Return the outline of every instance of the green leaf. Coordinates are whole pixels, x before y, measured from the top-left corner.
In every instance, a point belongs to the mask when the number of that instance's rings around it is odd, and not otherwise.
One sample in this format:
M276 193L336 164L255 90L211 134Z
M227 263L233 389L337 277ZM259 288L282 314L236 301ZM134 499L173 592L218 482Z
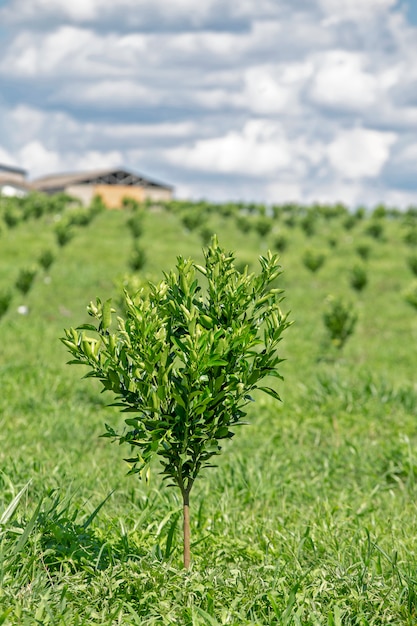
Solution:
M269 387L258 387L258 389L266 393L271 396L275 399L279 401L281 401L281 399L278 393L273 389Z
M137 418L126 418L125 421L126 425L135 427L138 425L139 421L139 419Z
M225 438L228 437L229 433L228 427L224 426L220 428L215 432L214 437L217 439Z
M205 611L199 607L195 606L193 608L193 613L195 612L197 616L198 616L204 619L205 624L207 624L207 626L221 626L221 623L219 622L209 614ZM194 620L193 618L193 622L194 624Z
M106 423L105 422L106 433L100 436L103 437L112 437L116 438L117 436L117 434L113 428Z
M222 359L219 357L212 357L205 363L203 364L207 367L222 366L226 366L229 364L227 360Z
M277 378L281 380L285 380L284 379L283 375L279 373L276 369L274 369L269 371L268 372L268 376L271 376ZM279 362L282 362L283 360L284 359L279 359Z
M173 335L171 337L172 341L180 350L183 354L188 355L189 351L189 349L177 336Z
M86 323L76 327L76 330L86 330L93 331L97 332L97 329L94 325Z
M102 317L100 327L103 331L105 331L110 327L112 319L111 312L112 314L111 303L111 298L110 298L103 304L102 313Z

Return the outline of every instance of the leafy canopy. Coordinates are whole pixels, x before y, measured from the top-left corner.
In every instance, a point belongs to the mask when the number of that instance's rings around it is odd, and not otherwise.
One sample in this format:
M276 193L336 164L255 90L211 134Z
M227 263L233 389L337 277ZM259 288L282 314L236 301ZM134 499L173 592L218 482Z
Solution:
M127 319L117 318L117 328L113 330L111 301L90 303L87 312L99 322L97 326L89 324L67 330L62 340L74 357L70 363L87 365L90 369L86 376L99 378L104 388L116 394L115 404L131 414L125 421L128 428L119 434L107 424L105 436L130 445L135 454L127 460L131 466L130 472L142 474L156 454L160 458L163 473L171 484L177 485L184 494L189 492L201 468L208 467L213 456L219 454L221 440L233 437L236 426L241 424L253 391L258 388L279 400L275 389L259 384L267 376L282 378L277 368L281 361L276 351L283 332L290 324L280 308L282 290L270 287L281 273L277 255L269 253L260 259L260 274L239 272L234 265L234 255L221 249L215 236L205 253L205 266L196 265L192 260L178 257L176 270L164 275L164 279L157 284L150 283L133 297L125 293ZM86 335L94 330L95 336Z

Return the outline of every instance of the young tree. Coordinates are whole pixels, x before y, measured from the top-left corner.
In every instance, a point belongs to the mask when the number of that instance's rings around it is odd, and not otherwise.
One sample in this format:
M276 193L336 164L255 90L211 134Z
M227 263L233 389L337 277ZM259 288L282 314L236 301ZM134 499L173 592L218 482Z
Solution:
M38 259L38 261L41 267L46 271L48 271L53 263L55 259L55 256L53 252L49 249L45 249L40 255Z
M304 264L306 268L308 268L311 272L315 273L321 268L325 261L326 257L324 253L318 251L310 250L306 250L302 258Z
M4 316L9 308L12 298L12 294L10 290L6 291L2 290L4 291L0 291L0 319Z
M366 268L361 264L355 264L350 271L350 284L353 289L361 293L368 283L368 276Z
M129 428L120 434L106 424L106 436L130 446L136 453L127 460L131 467L130 473L138 473L140 478L155 455L159 456L163 474L169 485L178 487L182 493L184 528L184 566L188 569L190 562L190 533L189 506L190 492L201 469L211 466L212 457L221 453L221 440L232 438L245 415L245 408L252 399L250 394L257 388L279 400L275 389L259 384L267 376L282 377L277 368L281 361L276 351L283 332L290 323L281 311L282 290L270 287L281 273L277 255L268 254L260 259L261 270L258 275L241 272L234 266L234 255L221 249L215 236L205 254L205 266L198 266L191 260L178 257L177 272L172 271L158 284L151 283L132 298L125 292L127 319L118 318L117 329L113 331L111 301L90 303L88 311L98 322L98 326L86 325L67 330L62 340L74 357L70 362L89 366L87 377L98 377L105 389L117 395L116 405L133 414L124 421ZM95 330L96 338L85 335Z
M15 287L25 296L30 290L32 286L37 273L36 267L28 267L26 268L22 268L19 272L18 276L15 282Z
M330 295L327 299L327 307L323 314L323 321L330 337L331 343L339 350L341 351L347 340L353 333L358 318L357 313L351 304L342 300L341 298L335 298Z

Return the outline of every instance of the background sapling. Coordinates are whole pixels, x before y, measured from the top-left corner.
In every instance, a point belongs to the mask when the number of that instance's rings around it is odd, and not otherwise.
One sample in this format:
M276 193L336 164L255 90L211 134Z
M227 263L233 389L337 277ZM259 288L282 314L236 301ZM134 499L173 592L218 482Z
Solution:
M117 330L112 330L111 301L90 303L89 314L98 321L98 326L88 325L66 330L62 340L74 357L70 362L89 366L87 377L98 377L104 388L116 394L116 404L131 414L125 421L128 429L120 433L106 424L106 436L130 446L136 452L127 460L131 467L130 473L138 473L141 477L155 455L159 457L163 474L169 485L178 487L182 494L184 523L184 566L188 569L190 562L190 537L189 506L190 492L201 468L212 467L212 457L220 453L222 440L232 438L246 414L245 408L252 399L251 393L258 388L279 400L278 394L273 388L259 385L266 376L283 378L277 368L281 361L276 351L283 332L290 323L281 311L282 290L271 287L281 273L277 255L269 253L260 259L260 274L241 272L234 265L234 256L220 248L215 236L205 254L205 264L201 267L189 259L178 257L176 272L172 271L158 284L151 283L132 297L125 293L126 319L118 318ZM95 331L95 338L85 333Z
M146 263L146 253L144 247L139 244L140 243L135 243L131 256L129 260L129 266L133 271L137 271L142 270Z
M42 251L38 259L39 265L46 271L48 271L53 263L55 259L55 255L54 254L50 249L45 249L47 250Z
M327 299L327 307L323 314L323 321L332 343L338 350L342 349L348 339L354 331L357 320L357 313L352 305L341 298L337 298L330 296Z
M304 264L306 268L307 268L313 273L317 272L321 268L325 261L326 257L324 253L318 251L310 250L306 250L302 258Z
M69 243L74 236L74 232L72 228L68 222L58 222L55 227L55 234L57 242L60 247L63 247Z
M417 276L417 254L412 254L407 258L407 262L408 266L414 275Z
M3 317L9 308L12 298L12 294L10 290L3 290L1 291L0 292L0 320L2 316Z
M27 267L29 268L22 268L19 273L15 282L15 287L25 296L30 290L32 286L37 273L36 268Z
M417 309L417 281L415 281L405 290L404 295L405 300L414 308Z
M353 289L360 292L365 288L368 282L368 276L367 271L364 265L356 264L351 268L350 274L350 284Z

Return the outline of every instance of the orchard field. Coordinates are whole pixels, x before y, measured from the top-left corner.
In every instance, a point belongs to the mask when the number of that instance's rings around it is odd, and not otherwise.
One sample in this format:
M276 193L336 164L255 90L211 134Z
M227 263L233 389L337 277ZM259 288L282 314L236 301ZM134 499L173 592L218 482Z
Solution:
M64 197L46 198L32 196L23 201L0 199L0 624L21 626L34 624L67 626L96 625L267 626L339 626L414 625L417 621L417 210L398 211L384 207L350 212L342 206L252 205L173 202L166 205L138 207L127 201L123 210L105 210L97 200L87 210L73 205ZM259 393L250 407L248 422L216 459L217 468L203 470L192 493L192 567L184 571L181 556L181 504L175 491L164 486L155 463L147 483L127 475L126 450L101 437L106 423L120 427L124 418L93 379L83 380L83 367L68 367L69 354L59 339L64 329L89 322L86 308L90 300L111 298L121 315L123 287L133 293L146 279L156 280L175 266L178 254L202 263L202 251L216 232L222 247L235 252L237 267L259 271L258 258L269 249L279 253L283 272L276 285L286 291L281 307L295 323L285 331L281 345L283 382L273 383L283 402ZM329 327L344 313L351 322L351 335L330 334Z

